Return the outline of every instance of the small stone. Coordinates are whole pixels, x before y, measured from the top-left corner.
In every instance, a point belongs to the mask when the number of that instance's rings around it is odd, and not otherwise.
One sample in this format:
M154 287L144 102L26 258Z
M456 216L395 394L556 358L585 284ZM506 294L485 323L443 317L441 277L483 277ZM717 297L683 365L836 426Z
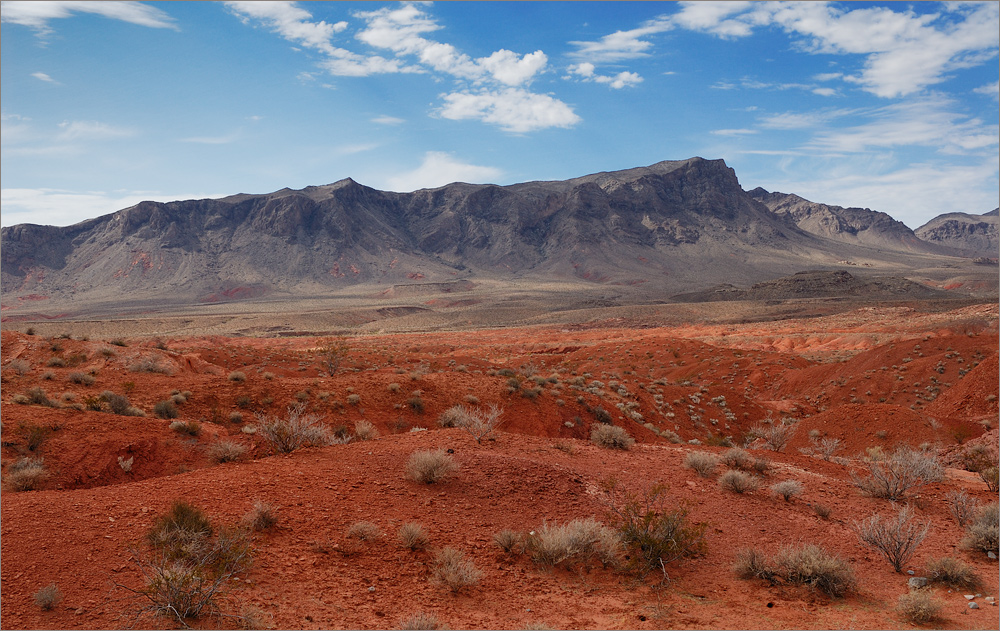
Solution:
M908 575L912 576L916 573L912 570L908 570L907 573Z
M910 588L917 589L925 587L928 583L928 579L924 577L913 577L909 578L907 583Z
M374 586L370 586L368 589L369 592L373 592L375 591L375 587Z
M968 594L963 596L968 600L972 600L976 597L973 595Z
M997 559L997 555L992 551L988 551L987 554L989 559L995 560Z
M974 602L969 602L968 607L970 609L978 609L979 607L978 603Z

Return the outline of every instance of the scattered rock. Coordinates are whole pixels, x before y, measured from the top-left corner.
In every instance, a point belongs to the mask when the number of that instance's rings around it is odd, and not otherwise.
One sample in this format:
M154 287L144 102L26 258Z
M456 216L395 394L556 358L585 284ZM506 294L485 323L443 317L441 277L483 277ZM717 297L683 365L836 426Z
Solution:
M917 589L925 587L928 583L928 579L924 577L913 577L908 579L908 586L913 589Z
M979 607L978 603L974 602L969 602L968 604L968 608L971 609L978 609Z
M916 573L912 570L908 570L907 573L908 575L912 576Z
M987 554L988 558L994 560L998 559L997 558L997 555L992 551L988 551Z
M967 600L972 600L976 597L974 595L968 594L964 596Z

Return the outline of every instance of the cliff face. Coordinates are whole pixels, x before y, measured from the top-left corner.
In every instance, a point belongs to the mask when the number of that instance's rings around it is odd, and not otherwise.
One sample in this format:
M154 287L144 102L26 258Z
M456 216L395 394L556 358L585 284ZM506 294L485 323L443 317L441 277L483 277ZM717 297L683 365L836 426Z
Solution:
M224 198L165 203L147 202L66 228L22 225L2 229L2 280L6 304L26 295L86 301L156 300L184 304L267 295L316 296L357 284L382 285L474 279L575 280L592 283L643 284L661 291L691 290L723 282L749 283L858 256L897 265L907 256L925 254L928 247L903 225L880 213L823 207L783 194L743 191L733 170L722 161L696 158L560 181L523 183L508 186L457 184L405 194L379 191L346 179L329 185L257 195L241 194Z

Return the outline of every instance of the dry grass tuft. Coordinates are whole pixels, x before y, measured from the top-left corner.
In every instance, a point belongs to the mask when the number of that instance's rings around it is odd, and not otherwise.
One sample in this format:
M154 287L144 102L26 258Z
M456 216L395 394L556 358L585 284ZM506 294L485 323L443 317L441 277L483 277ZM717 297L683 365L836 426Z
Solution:
M482 572L477 568L472 560L466 559L462 551L449 547L444 547L435 557L432 576L435 581L447 587L453 592L457 593L464 588L476 585L482 576Z
M423 450L412 453L406 464L406 477L412 480L426 484L432 484L444 481L459 470L459 465L444 449L437 450Z
M402 525L398 532L398 537L402 546L414 551L426 549L429 542L429 537L425 529L420 523L414 522L409 522Z
M634 445L635 441L628 433L625 429L615 425L595 424L592 429L591 434L591 442L597 446L609 449L628 450Z

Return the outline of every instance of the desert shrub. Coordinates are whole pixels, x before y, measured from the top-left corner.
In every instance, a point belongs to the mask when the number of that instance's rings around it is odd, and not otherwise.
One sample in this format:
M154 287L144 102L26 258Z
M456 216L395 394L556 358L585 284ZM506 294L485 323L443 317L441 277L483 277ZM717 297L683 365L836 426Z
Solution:
M818 546L810 544L783 548L774 559L775 575L789 584L809 584L833 597L839 597L853 589L855 582L853 572L847 562L837 556L828 553Z
M525 549L536 564L552 567L560 564L569 565L578 562L586 564L595 558L605 566L617 566L622 552L622 545L618 532L606 526L593 518L573 520L563 525L545 523L530 534L525 543Z
M425 549L429 542L429 538L425 529L420 523L414 522L409 522L402 525L398 532L398 537L402 546L414 551Z
M253 406L253 401L251 397L246 395L240 395L235 400L235 405L242 409L248 409Z
M816 515L827 521L832 513L832 509L826 505L817 503L812 505L812 507Z
M612 524L617 530L622 543L630 553L626 568L641 574L657 569L667 578L667 564L700 554L705 551L705 533L707 523L690 523L686 507L667 508L666 485L656 484L646 489L640 496L622 488L613 478L603 483L604 499Z
M25 446L28 450L33 452L39 450L53 431L53 427L39 425L32 423L28 423L19 425L19 431L24 434Z
M109 342L109 344L121 347L127 347L128 345L125 341L119 338L118 339L114 339Z
M996 493L1000 487L1000 468L997 466L991 466L980 469L979 474L980 477L987 486L988 490L993 493Z
M769 488L775 497L782 497L787 503L793 497L801 494L803 489L802 483L794 480L786 480L774 484Z
M736 559L733 566L733 570L738 578L746 580L757 578L766 580L773 583L775 582L775 569L767 557L759 550L755 548L741 549L737 552Z
M21 457L9 465L4 480L5 486L10 490L19 492L24 491L37 490L48 477L48 472L44 466L44 460L40 457Z
M690 452L685 456L684 466L693 470L701 477L708 478L712 475L718 462L718 458L714 454L707 452L696 451Z
M66 377L70 382L82 385L89 386L95 384L95 379L92 375L82 372L72 372Z
M230 422L238 424L243 422L243 415L238 411L232 411L229 415Z
M943 469L932 455L914 450L904 445L899 447L891 454L878 459L872 459L867 462L868 476L863 478L851 471L852 481L862 492L873 497L883 498L895 501L904 497L908 490L943 479Z
M396 393L400 392L402 386L398 383L394 382L389 384L388 385L387 387L390 392Z
M300 448L314 446L325 446L331 444L333 437L330 431L322 422L322 417L316 414L309 414L305 412L306 407L303 403L287 408L287 413L285 417L280 417L273 415L257 414L257 434L274 450L279 453L290 453Z
M443 481L459 470L459 465L444 449L437 450L424 450L413 452L406 463L406 477L415 481L427 484L432 484Z
M535 400L542 392L542 388L538 387L532 388L525 388L521 390L521 397L531 400Z
M897 611L905 618L909 621L916 624L924 624L936 619L939 615L941 608L941 604L926 591L912 591L899 596L897 606Z
M241 371L232 371L228 376L228 380L234 382L240 383L245 382L247 378L245 373Z
M930 581L942 583L956 589L973 589L979 586L981 582L979 576L975 573L974 569L963 561L955 557L943 557L939 559L934 558L926 560L925 565L926 575Z
M24 392L31 404L40 405L47 407L57 407L59 406L58 402L50 399L42 388L38 387L33 387Z
M62 358L57 356L53 356L46 361L46 366L51 367L66 367L66 361Z
M842 446L840 438L831 438L827 437L813 441L816 451L823 459L829 461Z
M50 371L46 371L39 377L43 380L49 381L54 380L56 376L54 372Z
M62 601L63 596L57 585L53 583L38 590L34 596L34 600L37 606L44 610L51 610Z
M217 463L221 463L237 461L243 458L246 452L246 447L238 442L228 439L225 439L212 443L208 450L208 454L211 459Z
M155 404L153 410L155 416L162 419L175 419L180 415L177 407L173 400L168 399L168 400L161 401Z
M462 405L454 406L441 415L438 423L451 422L452 426L460 428L468 433L479 443L490 434L502 423L503 409L491 403L487 408L468 408ZM441 425L446 427L449 425Z
M353 523L347 528L346 535L348 538L357 539L361 541L373 541L381 537L381 532L377 525L368 521L359 521Z
M794 433L795 426L782 423L773 423L769 424L759 425L751 429L752 435L762 440L767 448L777 452L783 451L788 441Z
M219 612L218 602L229 584L251 565L251 546L246 531L222 528L217 531L201 510L183 501L175 501L169 512L157 519L147 534L148 551L133 549L131 555L143 578L144 586L132 587L115 582L116 586L130 593L139 606L134 615L136 622L145 615L163 615L186 627L188 619L197 618L203 614Z
M738 470L730 469L721 474L719 478L719 488L740 494L751 491L756 490L759 484L758 479L754 476Z
M930 522L918 523L912 521L912 511L908 505L896 511L893 516L873 515L863 521L854 523L854 528L862 544L882 554L890 563L896 572L902 572L902 568L909 560L926 535L930 526Z
M720 459L722 464L731 469L748 470L752 467L753 458L745 449L734 447L723 453Z
M347 396L347 402L352 405L356 406L360 404L360 395L356 394L351 394Z
M456 427L463 421L467 412L465 407L460 405L456 405L442 412L437 421L440 426L445 428Z
M8 363L7 367L17 373L18 375L23 376L29 372L31 368L31 364L26 360L19 358L15 358Z
M135 407L131 406L127 397L108 390L101 393L100 398L107 405L110 412L116 414L124 416L142 416L146 415L142 411Z
M411 409L419 414L423 413L425 409L425 404L422 398L418 395L412 395L407 401L407 403Z
M201 425L196 421L182 421L176 420L170 423L169 428L174 431L181 434L186 434L195 437L201 434Z
M495 544L505 552L509 554L516 554L523 550L524 544L523 538L520 533L509 529L503 529L495 534L493 539Z
M447 587L453 592L457 592L464 588L477 584L483 573L477 568L472 560L466 559L462 551L449 547L445 547L435 555L434 564L432 575L435 581Z
M602 424L610 424L614 421L611 415L607 410L602 407L597 407L592 409L592 413L594 414L595 420Z
M364 419L359 419L355 424L354 436L359 440L365 441L375 439L378 435L378 431L372 423Z
M953 491L948 492L945 499L951 514L956 520L961 527L965 527L973 517L978 507L978 500L970 495L964 490Z
M997 523L1000 519L999 502L992 502L977 510L974 517L967 527L966 534L960 543L963 548L982 551L987 553L991 551L995 554L1000 554L998 547L998 540L1000 540L1000 527Z
M144 357L129 365L128 368L129 372L144 373L170 374L174 371L169 367L160 363L158 358L154 357Z
M250 510L242 517L241 522L243 526L253 531L264 531L269 529L278 523L278 507L274 504L266 501L256 500Z
M596 445L604 448L611 449L628 450L636 442L625 429L614 425L595 424L592 428L591 435L591 442Z
M417 612L405 618L400 619L398 628L403 631L435 630L444 628L438 619L434 614L422 612Z

